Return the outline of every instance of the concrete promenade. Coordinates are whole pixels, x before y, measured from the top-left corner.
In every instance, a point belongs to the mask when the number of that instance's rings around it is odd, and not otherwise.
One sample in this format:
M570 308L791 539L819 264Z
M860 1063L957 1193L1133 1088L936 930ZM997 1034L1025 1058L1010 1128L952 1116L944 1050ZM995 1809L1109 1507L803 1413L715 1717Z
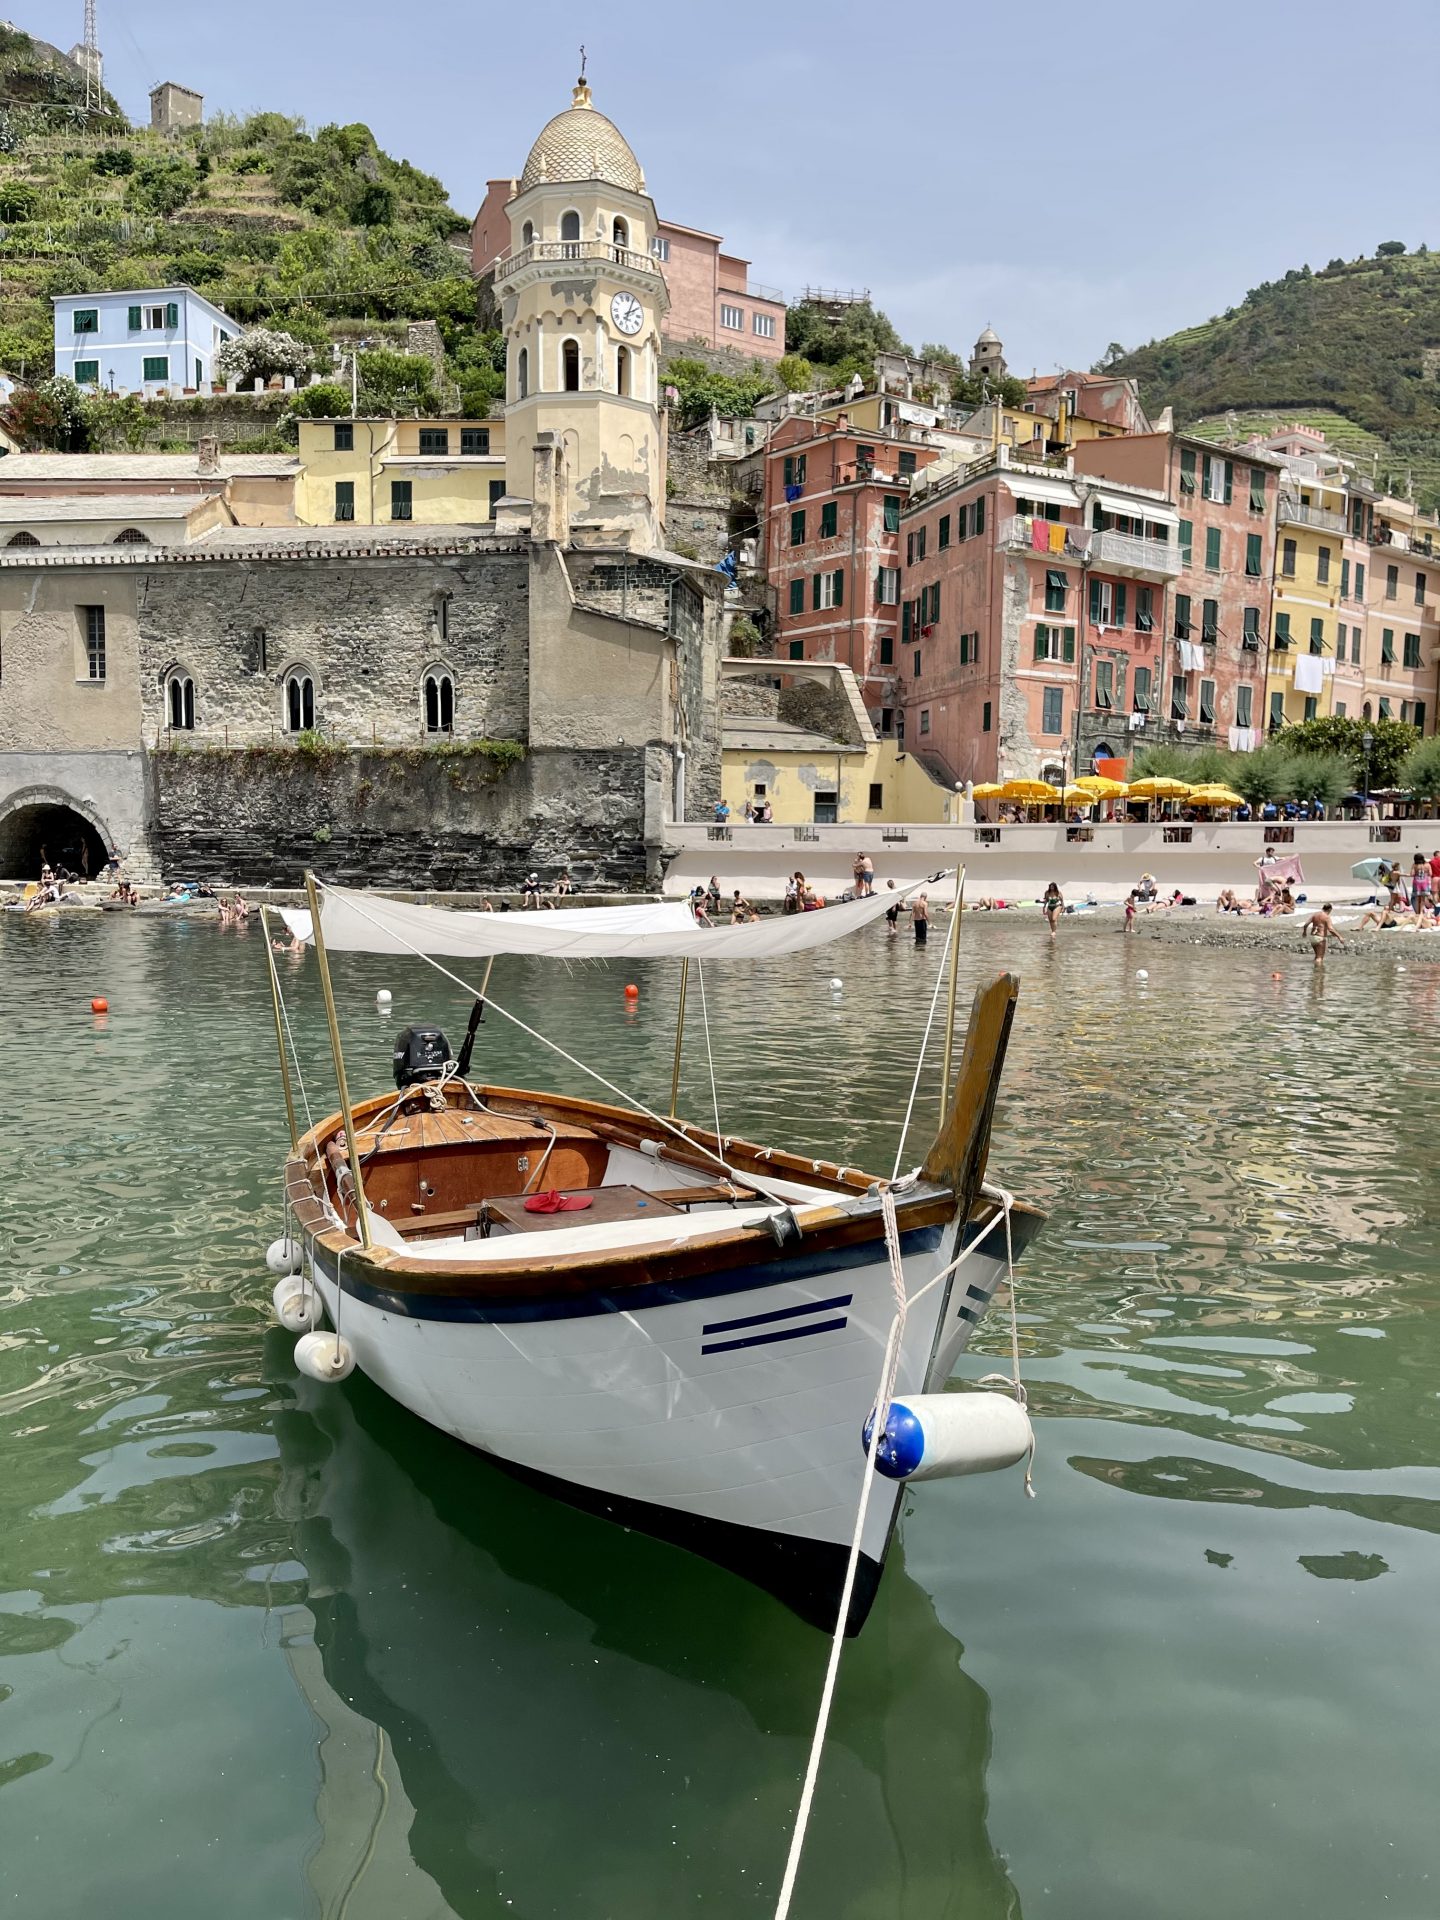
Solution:
M786 877L798 868L824 897L849 888L856 852L869 853L880 888L890 879L907 886L942 868L965 866L967 898L1037 899L1052 879L1070 896L1120 901L1148 870L1164 892L1177 887L1210 903L1224 885L1249 896L1256 882L1256 862L1264 853L1301 858L1306 887L1353 898L1366 889L1350 875L1353 863L1378 855L1404 861L1406 868L1417 849L1429 856L1440 844L1440 819L1415 821L1112 825L1048 825L776 826L688 824L669 828L666 841L674 850L663 881L666 895L680 895L715 875L726 892L737 887L755 901L781 898ZM936 890L948 898L948 882Z

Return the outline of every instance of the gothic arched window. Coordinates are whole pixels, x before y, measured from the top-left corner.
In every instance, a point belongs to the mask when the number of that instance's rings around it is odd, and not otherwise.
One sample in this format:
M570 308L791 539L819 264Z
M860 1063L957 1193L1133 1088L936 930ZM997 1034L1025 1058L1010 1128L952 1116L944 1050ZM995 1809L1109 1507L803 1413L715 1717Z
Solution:
M292 668L286 673L283 684L283 709L285 730L294 733L312 730L315 723L315 705L314 682L312 675L303 668Z

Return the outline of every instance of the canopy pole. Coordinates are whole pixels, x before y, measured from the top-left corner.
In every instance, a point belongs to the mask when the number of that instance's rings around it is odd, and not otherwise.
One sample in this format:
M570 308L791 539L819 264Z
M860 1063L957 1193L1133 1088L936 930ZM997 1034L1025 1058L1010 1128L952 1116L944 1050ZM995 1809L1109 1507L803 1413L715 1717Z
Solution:
M953 912L955 916L950 947L950 965L942 1069L942 1093L940 1119L942 1127L947 1116L952 1096L951 1073L957 992L959 941L966 869L962 866L957 872L956 893Z
M354 1188L357 1220L362 1248L369 1252L372 1245L359 1155L357 1147L336 1011L321 922L321 910L314 873L306 870L305 884L312 920L312 936L316 949L351 1173Z
M260 912L270 984L281 1079L292 1147L297 1149L299 1137L283 1029L279 983L270 937L266 906L262 902Z
M669 1117L675 1119L677 1111L688 979L689 961L687 956L682 961L672 1077Z

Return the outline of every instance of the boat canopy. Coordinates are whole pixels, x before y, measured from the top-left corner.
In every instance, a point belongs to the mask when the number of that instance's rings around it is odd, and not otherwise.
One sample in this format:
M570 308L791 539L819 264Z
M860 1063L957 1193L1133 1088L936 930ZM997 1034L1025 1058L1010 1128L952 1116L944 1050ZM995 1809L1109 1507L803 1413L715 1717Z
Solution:
M371 893L325 886L321 898L322 931L328 951L466 957L525 954L569 959L694 958L701 960L766 959L817 948L875 921L906 895L893 891L810 912L799 912L726 927L699 927L683 900L629 906L508 912L465 911L397 901ZM305 910L282 909L282 918L298 940L312 938L311 915Z

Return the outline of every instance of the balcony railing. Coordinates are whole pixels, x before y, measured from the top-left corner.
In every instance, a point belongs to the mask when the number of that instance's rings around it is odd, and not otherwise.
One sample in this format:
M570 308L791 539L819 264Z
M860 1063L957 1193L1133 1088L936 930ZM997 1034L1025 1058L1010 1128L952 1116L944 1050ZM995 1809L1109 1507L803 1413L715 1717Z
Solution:
M1321 531L1343 535L1347 527L1343 514L1303 503L1291 495L1282 492L1279 497L1279 519L1284 523L1306 526Z
M530 263L573 263L598 262L625 267L647 275L658 276L660 270L658 264L649 253L615 245L604 241L591 239L574 241L543 240L534 242L500 263L496 271L497 281L505 280Z
M1047 528L1056 525L1064 526L1065 544L1061 550L1034 548L1032 530L1036 522L1029 516L1015 515L1002 520L998 526L997 545L1002 548L1033 550L1038 554L1049 550L1057 558L1077 559L1090 550L1095 536L1082 527L1065 523L1043 521L1039 523Z
M1093 532L1090 539L1089 554L1091 565L1105 569L1148 574L1167 579L1178 576L1183 567L1179 545L1106 530Z

